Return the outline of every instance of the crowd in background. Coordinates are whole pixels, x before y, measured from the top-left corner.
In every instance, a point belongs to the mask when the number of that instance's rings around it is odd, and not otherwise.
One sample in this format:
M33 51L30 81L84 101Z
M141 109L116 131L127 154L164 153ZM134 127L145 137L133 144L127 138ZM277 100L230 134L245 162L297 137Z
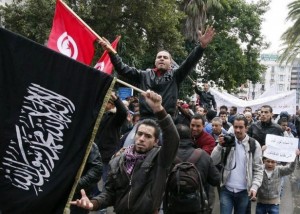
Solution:
M103 166L103 172L97 174L89 173L91 168L86 170L87 174L99 179L102 174L104 186L100 193L90 192L91 200L87 197L85 191L81 191L81 199L70 203L88 210L100 210L104 214L106 207L113 206L116 213L158 213L163 198L177 198L177 202L164 200L163 213L212 213L214 204L219 199L220 214L241 213L251 213L251 201L257 201L256 213L279 213L279 207L284 181L283 177L292 173L298 164L300 151L296 149L296 157L294 162L280 166L276 161L268 158L263 158L263 152L266 148L266 135L271 134L281 136L296 137L300 136L300 120L299 115L292 115L287 112L282 112L275 118L272 107L264 104L260 109L253 109L246 107L243 112L237 112L237 106L219 106L210 92L208 82L203 83L203 88L199 88L193 83L194 90L197 95L196 101L186 101L178 99L180 84L192 71L201 58L205 49L215 36L215 30L209 26L204 33L198 31L199 43L179 67L171 67L172 57L168 51L162 50L157 53L155 61L155 68L143 70L128 66L114 50L108 41L100 41L101 46L108 51L112 63L118 74L133 81L142 90L147 91L137 96L129 97L122 101L114 93L108 103L95 140L102 158ZM174 163L178 158L185 162L195 155L194 164L198 170L207 195L209 208L202 210L206 204L200 205L199 201L195 201L193 206L185 206L183 202L199 195L192 193L192 197L180 198L183 194L163 195L168 188L166 181ZM299 191L299 177L296 177L296 183ZM95 185L94 180L89 185ZM161 133L159 127L164 128Z

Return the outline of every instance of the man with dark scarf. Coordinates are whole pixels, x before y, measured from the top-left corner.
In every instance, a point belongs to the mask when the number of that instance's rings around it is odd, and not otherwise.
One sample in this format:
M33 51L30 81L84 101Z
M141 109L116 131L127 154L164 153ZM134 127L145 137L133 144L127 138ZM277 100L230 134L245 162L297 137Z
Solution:
M176 155L179 142L179 136L172 119L166 112L162 105L162 97L156 93L148 90L143 96L157 118L157 122L151 119L146 119L140 122L137 128L134 145L125 148L118 152L112 159L109 164L110 168L107 182L105 186L106 191L102 193L98 196L89 200L86 195L84 190L81 190L82 198L70 203L89 210L97 210L105 208L109 206L114 206L115 213L130 214L141 213L150 214L157 213L162 201L162 197L165 189L167 177L172 163ZM160 147L157 145L158 143L161 130L164 144Z

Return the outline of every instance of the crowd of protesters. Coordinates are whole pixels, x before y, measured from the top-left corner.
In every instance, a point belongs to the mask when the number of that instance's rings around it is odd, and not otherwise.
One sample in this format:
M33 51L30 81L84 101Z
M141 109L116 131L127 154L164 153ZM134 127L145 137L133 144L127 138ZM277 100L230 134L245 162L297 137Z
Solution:
M199 45L195 48L183 63L177 68L170 68L172 58L169 52L164 50L157 53L155 64L155 68L143 71L126 65L118 54L109 53L113 64L119 75L126 77L138 84L140 88L146 91L138 96L131 96L122 101L113 93L109 101L96 138L96 143L102 157L103 170L99 170L97 175L104 183L103 188L97 191L97 182L93 179L88 186L83 186L85 190L81 189L81 196L70 203L79 207L74 213L84 213L90 210L100 210L104 214L107 206L113 206L116 213L160 213L168 176L175 157L187 160L197 149L203 153L195 165L200 172L208 199L210 209L206 213L211 213L215 202L219 197L220 213L251 213L251 201L257 201L256 213L279 213L280 198L283 192L283 181L282 177L290 174L298 167L299 157L299 150L295 150L296 156L295 162L289 163L277 163L274 159L264 158L263 152L266 148L266 135L271 134L281 136L297 138L300 134L300 114L292 115L284 111L277 115L273 114L272 106L264 105L255 110L247 106L243 112L238 112L236 106L219 106L210 92L208 83L203 83L203 90L192 84L197 97L196 101L186 101L178 99L178 91L180 84L193 68L202 56L204 50L215 34L214 29L209 27L203 35L199 32ZM105 49L110 50L110 45L106 40L100 43ZM300 178L298 178L298 188L300 188ZM90 190L87 195L85 187ZM204 212L188 212L192 213L202 213ZM232 142L229 147L228 141Z

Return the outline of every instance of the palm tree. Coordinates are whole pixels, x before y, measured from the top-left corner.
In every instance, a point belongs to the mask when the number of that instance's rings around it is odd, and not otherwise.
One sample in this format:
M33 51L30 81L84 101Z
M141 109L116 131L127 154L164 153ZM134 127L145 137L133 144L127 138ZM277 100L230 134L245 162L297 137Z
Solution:
M222 9L222 7L221 0L185 0L184 6L184 10L187 15L186 23L185 28L185 34L187 38L193 41L198 41L198 36L197 31L199 30L203 31L208 18L208 11L212 8Z
M286 63L293 62L300 52L300 0L296 0L293 2L291 2L288 6L289 11L288 16L286 20L294 22L293 26L289 27L283 34L280 38L284 41L283 43L286 47L283 49L279 59L281 63L285 62Z

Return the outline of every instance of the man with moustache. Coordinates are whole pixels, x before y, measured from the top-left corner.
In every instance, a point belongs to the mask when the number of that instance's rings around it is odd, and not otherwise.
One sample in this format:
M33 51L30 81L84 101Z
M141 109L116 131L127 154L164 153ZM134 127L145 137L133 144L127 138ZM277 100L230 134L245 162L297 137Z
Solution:
M145 91L149 89L154 91L163 97L162 103L165 109L171 116L175 116L177 102L180 84L194 68L201 58L206 47L212 40L215 34L214 28L208 27L203 35L202 35L201 31L198 32L200 45L197 45L182 64L177 68L172 68L171 64L172 60L171 54L165 50L159 51L156 56L155 63L155 68L152 69L142 70L126 65L107 40L104 40L99 42L104 49L108 51L112 63L117 73L123 77L124 77L136 84L141 89ZM154 118L153 112L141 95L139 100L141 119L148 118Z

